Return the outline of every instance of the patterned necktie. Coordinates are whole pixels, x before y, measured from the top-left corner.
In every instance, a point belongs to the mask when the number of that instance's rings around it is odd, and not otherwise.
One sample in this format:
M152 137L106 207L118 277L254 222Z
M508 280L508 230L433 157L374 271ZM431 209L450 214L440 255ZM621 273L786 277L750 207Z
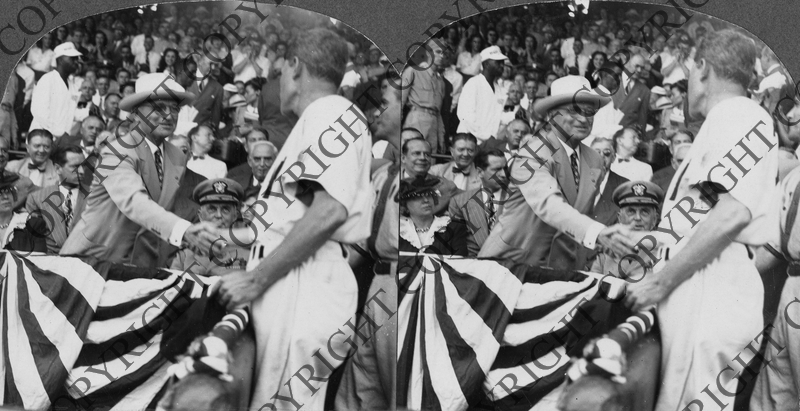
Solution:
M496 212L494 205L492 193L487 190L484 192L487 194L486 209L488 226L490 233L495 224L497 219Z
M154 154L155 159L155 163L157 171L158 178L160 183L163 183L163 173L162 154L160 148L157 148L157 149Z
M65 218L64 220L66 233L69 234L70 227L73 216L73 212L71 196L71 189L67 188L67 193L65 201Z
M579 171L579 165L578 160L577 153L573 152L571 156L570 155L571 161L571 165L575 183L576 187L580 186L579 185L579 176L580 178Z

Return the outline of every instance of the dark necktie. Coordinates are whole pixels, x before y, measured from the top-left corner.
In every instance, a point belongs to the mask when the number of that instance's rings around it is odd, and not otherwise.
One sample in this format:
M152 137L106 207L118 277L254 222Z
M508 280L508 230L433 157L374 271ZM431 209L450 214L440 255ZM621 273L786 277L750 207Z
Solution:
M158 179L160 183L163 183L163 171L162 154L160 148L157 148L157 149L154 154L155 159L155 163L157 171Z
M205 155L195 155L193 154L192 156L193 160L204 159L205 159Z
M463 169L461 169L456 166L454 166L452 170L454 174L462 174L465 176L469 176L470 172L469 168Z
M46 167L46 164L42 164L41 166L37 166L29 162L27 166L29 170L39 170L40 172L44 172Z
M631 159L623 158L619 158L618 156L618 160L620 163L625 162L629 162L630 160Z
M494 206L492 192L491 194L488 190L484 190L488 197L485 205L486 209L489 232L493 229L497 217L496 214L496 210Z
M574 151L570 157L571 159L571 165L575 183L576 187L580 186L579 185L579 180L580 176L579 165L577 154Z
M73 212L71 196L71 190L66 186L67 192L65 202L65 216L64 220L66 233L69 234L70 227L73 216Z

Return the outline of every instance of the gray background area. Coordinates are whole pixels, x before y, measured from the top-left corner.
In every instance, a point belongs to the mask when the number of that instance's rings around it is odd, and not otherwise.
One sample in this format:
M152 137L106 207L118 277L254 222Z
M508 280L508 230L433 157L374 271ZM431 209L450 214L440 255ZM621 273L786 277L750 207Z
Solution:
M440 27L451 23L452 19L442 15L467 17L483 11L530 3L532 1L498 0L309 0L284 0L280 6L297 7L322 13L335 18L353 27L377 44L393 63L407 61L406 53L416 48L413 43L423 41ZM149 4L164 4L165 2L142 0L0 0L2 7L0 14L0 30L12 25L16 30L6 29L0 38L10 49L17 49L26 41L26 48L13 55L0 52L0 78L4 87L11 70L24 53L46 32L71 21L87 16L113 10ZM772 48L794 78L800 76L800 55L795 45L799 37L792 28L800 14L800 1L776 0L747 1L743 0L671 0L690 13L704 13L733 23L751 32ZM45 27L37 34L24 34L19 29L19 17L32 29L38 29L41 24L33 9L22 11L25 7L32 7L43 12L47 20ZM633 3L666 5L672 7L668 2L640 1L629 1ZM46 2L59 13L56 17L44 6ZM253 7L253 0L247 0L246 7ZM274 1L257 0L261 3L274 4ZM603 2L594 0L590 8ZM397 69L401 69L400 64L394 64ZM219 16L221 21L226 16Z

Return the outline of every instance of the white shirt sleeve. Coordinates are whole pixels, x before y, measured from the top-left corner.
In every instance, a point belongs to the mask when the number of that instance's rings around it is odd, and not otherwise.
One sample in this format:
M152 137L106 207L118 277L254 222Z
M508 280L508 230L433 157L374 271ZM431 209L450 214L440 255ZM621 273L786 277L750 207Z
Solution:
M182 244L183 237L186 231L192 224L188 221L181 219L174 226L170 235L169 239L169 243L174 246L178 247Z

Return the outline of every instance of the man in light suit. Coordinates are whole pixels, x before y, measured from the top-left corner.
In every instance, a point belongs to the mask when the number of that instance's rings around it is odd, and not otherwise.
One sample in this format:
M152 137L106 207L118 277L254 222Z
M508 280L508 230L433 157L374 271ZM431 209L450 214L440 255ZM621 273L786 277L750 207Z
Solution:
M467 238L468 257L476 257L503 210L504 195L507 191L507 180L504 170L506 159L504 153L498 148L480 152L474 162L477 173L481 179L482 187L469 190L454 196L449 202L449 213L453 222L465 224L469 234Z
M194 97L164 73L142 75L136 82L136 92L119 102L121 109L130 112L131 131L108 144L102 150L99 164L95 170L91 190L86 200L86 208L60 251L60 255L87 255L114 262L128 263L135 261L141 265L146 262L136 258L136 246L151 239L145 234L150 232L176 246L186 243L199 250L217 252L224 244L212 244L218 236L217 230L208 223L192 224L168 211L172 205L186 166L187 156L178 148L163 141L174 131L179 105L190 103ZM147 248L153 248L152 244L141 244ZM147 265L154 266L156 262L151 260Z
M38 187L50 186L59 184L60 178L52 162L49 158L53 145L53 136L49 131L42 129L35 129L28 132L26 147L29 156L22 159L8 162L5 168L7 170L28 178Z
M482 186L480 177L477 172L473 163L477 150L477 140L475 136L470 133L457 133L453 138L452 145L450 149L453 160L447 163L435 165L431 166L429 173L436 176L452 181L458 189L463 191L476 189Z
M58 254L69 233L73 229L85 206L85 193L79 187L83 172L81 165L85 159L83 151L77 145L68 145L57 148L53 156L56 170L61 178L60 185L48 186L34 192L27 198L26 209L32 218L41 218L47 228L46 232L40 233L46 240L47 254Z
M504 204L504 211L480 251L478 257L507 258L517 263L566 269L580 268L577 253L580 247L593 249L600 245L621 255L631 252L635 243L628 238L629 229L619 226L608 227L589 218L604 173L602 161L598 154L580 143L590 134L593 115L597 109L610 102L610 98L602 96L591 90L588 80L579 76L566 76L554 81L551 86L551 96L535 101L533 111L537 117L546 119L550 129L524 138L518 155L511 159L509 179L509 195Z

